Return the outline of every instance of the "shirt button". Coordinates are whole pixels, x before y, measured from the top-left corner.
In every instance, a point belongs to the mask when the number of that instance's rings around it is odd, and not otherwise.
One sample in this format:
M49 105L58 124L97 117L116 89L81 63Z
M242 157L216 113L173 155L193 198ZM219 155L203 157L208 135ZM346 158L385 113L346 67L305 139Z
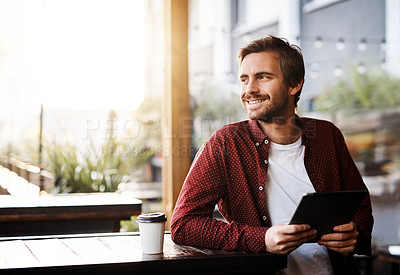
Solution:
M261 187L260 185L259 190L262 191L263 189L262 185Z
M264 163L267 164L268 164L268 160L264 160Z
M265 140L265 144L268 144L269 141L267 140Z
M265 221L267 218L268 217L264 216L261 218Z
M258 142L254 145L259 146L260 144Z

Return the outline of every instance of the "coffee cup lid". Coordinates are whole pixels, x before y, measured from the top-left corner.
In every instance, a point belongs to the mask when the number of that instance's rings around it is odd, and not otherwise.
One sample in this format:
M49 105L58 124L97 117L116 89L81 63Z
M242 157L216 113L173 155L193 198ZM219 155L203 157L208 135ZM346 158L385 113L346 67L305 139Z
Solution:
M157 213L142 214L138 216L137 221L138 222L149 223L160 222L164 222L168 219L167 218L165 214L166 213L156 212Z

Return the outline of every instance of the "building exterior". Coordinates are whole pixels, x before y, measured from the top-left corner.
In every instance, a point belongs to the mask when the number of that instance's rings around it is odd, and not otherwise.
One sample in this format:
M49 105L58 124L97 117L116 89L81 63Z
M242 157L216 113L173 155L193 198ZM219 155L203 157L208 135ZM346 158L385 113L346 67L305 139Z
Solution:
M339 78L346 77L354 67L362 73L378 67L398 75L400 64L400 35L397 30L400 26L399 14L400 10L400 4L398 0L285 0L281 1L265 0L224 0L216 1L202 0L191 0L190 5L190 29L189 33L190 65L190 76L191 92L195 95L204 87L204 83L212 81L221 82L226 86L238 87L236 54L238 49L251 40L271 34L277 36L287 38L290 42L298 45L302 48L306 65L307 74L300 107L304 111L313 111L313 99L323 92L326 86L332 84Z

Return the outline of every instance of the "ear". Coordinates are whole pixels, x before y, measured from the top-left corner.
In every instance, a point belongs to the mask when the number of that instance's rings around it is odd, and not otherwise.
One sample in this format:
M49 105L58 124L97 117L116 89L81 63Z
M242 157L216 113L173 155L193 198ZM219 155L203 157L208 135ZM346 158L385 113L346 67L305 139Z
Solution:
M289 89L289 94L292 96L296 95L297 93L301 88L303 84L303 80L300 82L296 85L297 86L291 87Z

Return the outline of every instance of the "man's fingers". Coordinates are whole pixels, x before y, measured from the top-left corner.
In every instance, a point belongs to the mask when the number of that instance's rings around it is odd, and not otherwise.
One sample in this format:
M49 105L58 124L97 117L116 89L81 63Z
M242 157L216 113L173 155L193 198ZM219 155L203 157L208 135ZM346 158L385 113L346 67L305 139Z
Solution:
M355 248L356 244L356 241L352 241L347 243L339 242L325 242L321 243L319 240L318 244L323 245L329 249L343 254L349 254L353 252Z
M267 231L265 237L265 241L266 247L269 252L280 254L287 254L294 250L300 245L305 242L318 236L316 230L312 230L309 225L294 225L282 224L273 226Z
M336 233L332 233L321 236L321 241L324 242L335 241L339 241L356 240L358 237L359 233L356 231L348 231L350 232Z
M332 234L323 235L321 238L321 240L325 242L332 241L343 241L351 239L355 238L354 237L353 235L340 233L330 233Z
M349 254L353 252L355 248L357 243L357 239L359 234L356 227L354 223L350 222L351 223L335 226L334 229L335 233L332 233L324 235L321 238L318 242L318 244L326 246L327 248L343 254Z
M287 254L294 250L302 244L304 243L304 240L300 239L295 240L289 241L287 240L283 242L278 242L276 245L276 249L278 254Z
M309 230L302 233L300 233L301 242L303 242L313 239L317 237L317 230L313 229L311 230Z
M317 231L315 230L309 230L309 231L302 233L301 236L297 235L295 236L297 237L288 238L283 242L276 243L278 244L279 249L282 254L287 254L295 249L307 241L315 239L317 235Z
M326 247L329 249L346 255L351 254L354 250L355 247L353 246L350 246L346 247Z
M298 246L304 243L305 242L315 239L317 236L317 231L315 230L310 230L308 231L303 233L297 236L297 238L290 242L292 244L296 246Z
M282 233L287 234L299 234L297 233L307 231L311 229L311 226L306 224L298 224L294 225L290 225L286 227L284 231L282 231Z
M346 241L318 241L318 244L323 245L329 248L334 247L338 248L340 247L344 247L355 246L357 242L357 240L355 239L350 239Z
M313 239L317 236L317 231L314 229L310 230L298 232L297 232L294 234L284 234L282 240L277 242L279 243L278 244L285 242L293 242L298 243L298 245L303 243L306 241Z
M355 230L356 228L355 224L352 222L349 223L340 225L334 227L334 231L337 232L347 232Z

